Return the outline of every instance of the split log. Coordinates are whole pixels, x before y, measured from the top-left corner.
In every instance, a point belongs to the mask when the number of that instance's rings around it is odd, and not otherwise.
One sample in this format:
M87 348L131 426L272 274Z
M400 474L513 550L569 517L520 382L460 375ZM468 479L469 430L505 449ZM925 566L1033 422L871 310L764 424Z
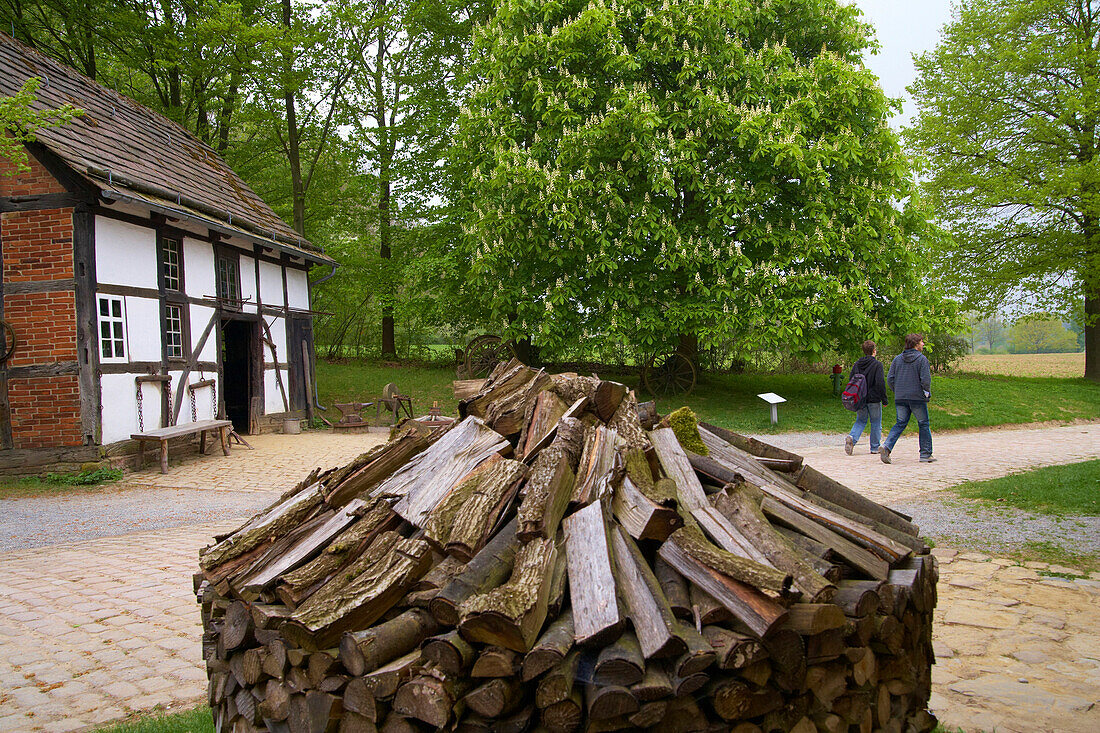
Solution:
M289 703L290 693L287 687L280 680L271 679L264 685L262 699L257 706L260 717L266 720L277 721L285 721L289 714Z
M377 700L383 700L392 698L399 686L409 679L414 672L421 667L421 656L419 651L414 651L366 674L362 677Z
M725 623L733 619L732 613L712 596L704 591L696 585L692 584L689 589L689 595L691 600L693 617L697 628L701 629L703 625L707 625L719 623Z
M481 649L469 675L474 678L480 678L515 677L519 671L520 658L514 651L498 646L488 646Z
M564 700L549 706L541 711L540 720L547 729L555 733L573 731L580 727L583 719L584 709L584 698L579 690L573 690L569 697Z
M316 484L286 499L282 499L264 510L227 538L201 553L200 565L213 584L212 571L219 566L256 549L271 538L281 536L304 520L321 504L323 497L323 485Z
M518 536L522 543L538 538L554 538L571 496L576 476L571 466L570 453L574 448L578 454L581 446L568 446L564 444L563 436L579 437L576 430L558 430L558 436L550 447L540 452L532 465L531 473L524 490L524 498L518 510Z
M599 643L615 637L623 627L624 621L617 601L617 587L614 576L611 549L602 503L593 503L582 508L567 518L563 522L568 568L568 575L576 643Z
M485 379L468 379L464 380L456 380L452 381L452 390L457 401L463 401L475 396L482 390L487 380Z
M885 560L856 545L820 524L770 497L766 497L761 504L762 511L777 521L826 545L861 571L878 580L883 580L888 576L889 565Z
M516 554L512 576L507 583L486 593L469 598L461 606L460 631L467 640L495 644L523 653L530 649L540 633L545 620L551 568L557 551L553 541L539 539L523 545Z
M401 685L394 696L393 711L405 717L414 718L437 728L445 727L453 718L457 701L464 695L469 686L468 681L462 678L449 678L430 668L426 668Z
M378 668L418 647L424 639L438 632L439 625L426 610L413 608L384 623L359 631L345 633L340 642L339 660L346 670L357 677Z
M705 626L702 631L703 636L716 653L716 662L721 669L740 670L767 659L769 655L767 650L761 642L752 638L718 626Z
M846 582L851 583L851 581L842 581L839 585L836 593L831 601L841 609L845 615L855 617L864 617L876 611L880 605L880 598L876 589L867 585L845 585Z
M643 679L639 682L631 686L631 692L640 703L645 703L662 699L672 696L673 692L670 677L666 669L658 664L648 664Z
M440 431L421 431L418 425L411 425L401 430L393 440L381 447L381 451L366 465L340 482L333 481L329 483L325 498L327 504L336 507L344 505L353 498L372 492L377 486L442 437Z
M290 700L287 722L290 730L312 733L323 733L329 728L330 724L337 725L342 707L339 699L329 694L317 691L311 691L301 695L293 695Z
M313 649L326 647L335 642L345 630L369 626L398 601L415 581L427 571L430 558L430 546L421 540L403 539L393 533L384 533L372 545L362 559L366 561L363 571L348 582L335 582L343 579L338 578L323 587L299 607L283 627L283 634L300 646Z
M464 572L451 580L429 604L430 611L441 624L455 627L459 622L459 606L471 596L486 592L498 586L512 573L515 555L520 543L516 537L516 522L513 520L496 534L466 566Z
M682 678L686 678L701 672L714 663L716 656L715 651L696 628L683 623L678 623L677 636L685 643L686 651L672 662L670 669L672 675Z
M489 377L477 395L459 402L458 409L460 418L466 419L468 416L485 417L488 408L492 402L503 399L520 390L540 373L512 358L501 372Z
M717 680L710 685L707 692L715 712L725 720L732 721L761 716L779 708L783 703L783 696L778 690L767 688L757 690L740 680L728 678Z
M715 569L694 554L699 548L699 542L686 541L684 546L676 542L681 529L659 548L659 556L682 575L705 590L717 599L737 618L758 636L764 636L787 615L783 608L756 589ZM706 556L714 554L700 551Z
M656 725L663 720L667 712L668 702L664 700L659 700L645 703L640 703L639 711L627 717L631 726L635 728L648 728Z
M538 708L544 709L569 698L578 679L578 671L582 653L574 649L560 662L548 671L545 676L540 679L535 690L535 703Z
M447 553L467 562L483 547L493 526L511 501L527 471L526 465L518 461L499 460L464 480L433 509L423 525L426 539Z
M653 565L654 573L668 602L671 609L676 617L683 619L692 618L692 606L689 596L689 587L685 578L674 570L671 566L658 556Z
M789 590L792 582L792 576L744 557L736 555L711 543L700 530L698 525L689 524L674 532L664 544L673 544L700 562L725 576L757 589L785 593ZM710 591L706 586L700 583L704 590Z
M422 526L430 513L458 483L484 461L510 447L508 441L475 417L469 417L450 430L426 450L418 455L380 484L372 492L372 496L400 497L393 508L395 512L414 525Z
M552 434L558 422L568 409L568 405L556 394L548 389L538 393L530 416L527 420L520 442L521 449L516 451L525 457L534 455L536 447Z
M698 690L708 683L710 676L704 673L698 673L684 677L674 674L670 679L673 689L674 695L678 697L693 695Z
M432 665L448 676L458 676L464 673L470 666L474 659L476 654L472 646L463 638L455 628L447 633L427 639L421 646L422 655L425 662Z
M797 603L788 608L786 626L803 636L810 636L832 629L843 628L845 624L844 612L838 606L831 604L821 604Z
M668 706L665 717L658 728L662 733L697 733L708 730L707 717L692 697L680 697L669 700Z
M612 543L616 584L625 600L643 657L648 660L657 657L678 656L686 650L683 640L675 635L676 620L667 600L662 592L660 584L638 547L622 527L612 529Z
M522 665L522 680L527 683L562 662L573 646L574 636L573 618L571 609L564 609L548 627L530 651L525 655Z
M219 641L221 648L228 652L243 646L252 639L253 619L248 605L241 601L234 601L229 604L223 623Z
M543 370L539 370L533 378L520 388L503 397L497 398L490 402L485 414L485 420L492 428L501 434L507 436L515 435L521 432L526 423L525 418L529 407L534 401L539 393L550 385L550 376Z
M754 438L748 437L705 422L699 422L699 427L707 430L731 445L749 454L758 459L767 459L773 461L779 461L799 467L803 464L803 457L787 450L765 443Z
M640 490L628 476L624 476L620 485L613 495L611 505L616 518L632 537L641 540L652 540L664 541L669 535L684 523L675 509L659 505Z
M290 608L294 608L335 574L341 567L350 562L362 552L379 533L396 528L401 519L389 507L387 503L379 501L363 508L357 521L338 535L315 559L296 569L285 573L279 578L276 593L282 602Z
M795 485L815 496L850 510L867 518L914 537L919 536L919 528L889 509L844 486L812 467L806 466L797 477Z
M611 419L607 423L609 428L615 431L627 448L646 450L650 443L641 427L637 407L637 402L634 394L631 390L622 400Z
M552 571L547 606L547 613L549 618L557 618L561 613L562 609L566 602L568 586L567 567L567 558L564 549L564 532L559 528L555 544L558 549Z
M467 694L464 699L468 707L476 713L487 718L496 718L513 709L522 699L522 685L518 679L494 678L476 687Z
M611 381L600 381L592 396L592 409L600 420L607 422L612 418L628 391L625 385Z
M835 591L835 586L814 570L807 558L772 527L757 504L739 486L729 485L726 491L716 496L715 508L735 525L752 545L760 550L775 568L792 575L795 588L802 592L811 602L827 602Z
M598 685L606 685L629 686L641 681L644 675L645 661L637 637L627 630L619 638L600 649L597 655L594 668L593 681Z
M671 428L660 428L647 433L664 471L676 484L681 502L690 510L710 507L706 495L688 457Z
M573 504L584 505L598 498L597 489L599 483L613 468L618 433L602 425L598 425L586 430L583 451L577 470L577 477L571 498Z
M588 715L590 719L597 721L610 719L631 714L638 711L640 705L628 688L614 685L599 686L594 684L586 684L585 689L585 702Z

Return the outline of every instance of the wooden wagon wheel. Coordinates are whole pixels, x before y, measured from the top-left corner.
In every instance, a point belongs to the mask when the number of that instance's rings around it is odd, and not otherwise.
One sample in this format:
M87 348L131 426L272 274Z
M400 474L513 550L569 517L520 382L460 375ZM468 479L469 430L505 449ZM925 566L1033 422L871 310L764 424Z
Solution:
M473 339L467 346L465 350L465 367L467 378L472 379L485 378L499 362L512 358L512 347L511 342L506 342L498 336L490 334L484 334Z
M0 339L3 339L0 343L0 363L4 362L12 356L17 344L15 333L12 327L5 321L0 321Z
M691 393L696 385L697 377L697 370L690 360L679 352L674 352L670 354L657 354L647 363L642 375L644 384L649 393L656 397L666 397L676 395L686 395Z

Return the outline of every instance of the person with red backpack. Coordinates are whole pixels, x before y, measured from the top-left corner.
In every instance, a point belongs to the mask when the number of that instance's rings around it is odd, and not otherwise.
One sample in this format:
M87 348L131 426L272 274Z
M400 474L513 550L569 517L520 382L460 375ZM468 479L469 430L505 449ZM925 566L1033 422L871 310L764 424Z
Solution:
M846 408L857 413L855 422L850 432L845 438L845 452L851 456L865 428L869 425L870 454L878 454L880 450L882 428L881 427L882 407L888 403L883 365L876 357L877 349L875 342L867 339L862 345L864 355L852 367L848 384L842 395L842 400Z

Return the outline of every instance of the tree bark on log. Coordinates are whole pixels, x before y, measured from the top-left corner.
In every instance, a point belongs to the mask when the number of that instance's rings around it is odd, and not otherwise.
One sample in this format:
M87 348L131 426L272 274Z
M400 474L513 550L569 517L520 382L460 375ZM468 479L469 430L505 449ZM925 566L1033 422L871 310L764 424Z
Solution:
M529 682L548 670L562 662L574 645L574 630L572 612L569 608L563 610L549 626L529 652L525 655L522 665L522 678L524 682Z
M519 461L502 459L464 480L433 509L423 525L426 539L445 552L467 562L483 547L489 533L527 473L527 466Z
M500 585L512 572L516 552L520 546L516 534L516 523L515 519L498 532L466 566L465 571L451 580L429 604L430 611L441 624L454 627L459 623L459 606L472 595L486 592Z
M676 619L661 589L661 585L636 545L621 526L612 531L612 544L616 573L616 582L626 603L642 654L646 660L654 658L681 655L686 649L683 641L675 635Z
M614 576L611 546L602 504L597 502L583 507L565 520L564 527L570 594L572 602L575 639L578 644L597 643L616 637L624 623L617 600L617 588Z
M435 619L425 610L413 608L384 623L359 631L345 633L340 642L339 660L346 670L357 677L378 668L418 647L424 639L438 632L439 626Z
M466 672L475 659L476 653L472 646L460 635L456 628L448 632L428 639L422 644L421 649L424 660L437 668L444 674L448 676L459 676Z

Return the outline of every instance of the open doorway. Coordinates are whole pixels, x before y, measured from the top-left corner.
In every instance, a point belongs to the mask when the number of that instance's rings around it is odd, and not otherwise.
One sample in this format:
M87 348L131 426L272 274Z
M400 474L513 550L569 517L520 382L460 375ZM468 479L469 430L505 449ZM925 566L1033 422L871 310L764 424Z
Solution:
M254 394L254 382L253 377L256 324L249 320L222 320L222 337L223 395L227 419L233 423L234 430L241 435L253 432L251 407Z

